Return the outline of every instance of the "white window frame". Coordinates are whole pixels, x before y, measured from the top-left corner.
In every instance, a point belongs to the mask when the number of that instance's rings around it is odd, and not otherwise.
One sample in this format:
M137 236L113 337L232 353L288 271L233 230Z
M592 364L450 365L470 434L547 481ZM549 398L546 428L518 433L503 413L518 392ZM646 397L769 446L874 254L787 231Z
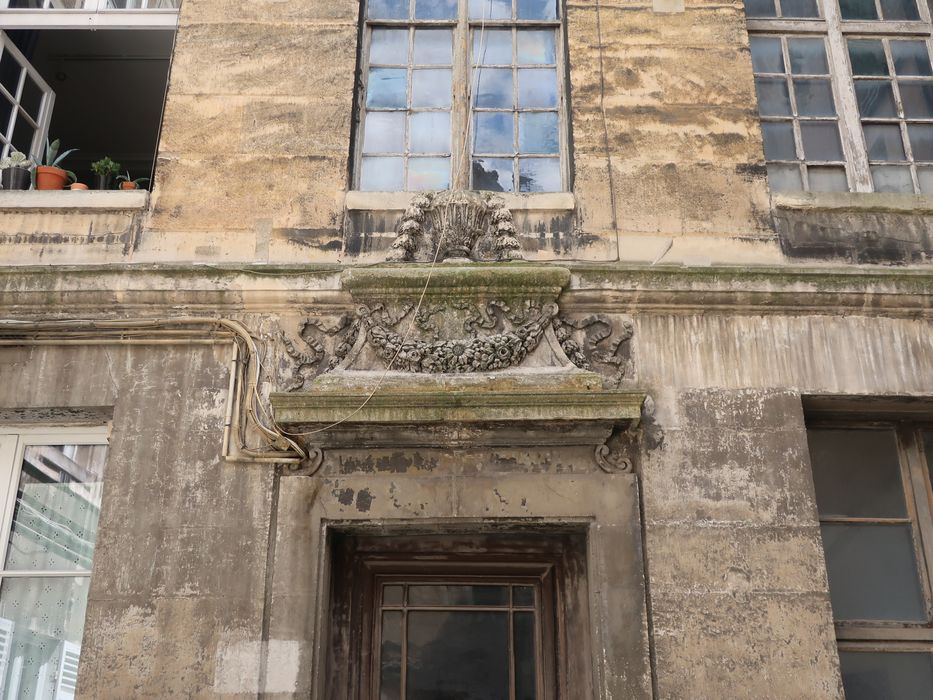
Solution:
M566 6L564 0L556 0L557 18L553 20L491 19L485 20L469 19L469 0L458 0L458 15L456 19L440 20L415 19L412 8L409 19L368 19L367 14L368 0L362 0L362 35L360 62L360 77L357 99L358 111L355 122L355 142L352 179L354 190L359 190L365 126L367 84L371 40L373 28L407 28L411 31L420 28L451 28L453 32L452 97L450 113L451 125L451 172L449 189L472 189L473 131L473 92L476 86L472 84L472 32L484 29L513 29L535 29L551 29L555 31L555 46L557 79L559 150L561 189L555 192L566 192L570 190L568 92L566 44L565 38ZM518 184L518 153L513 158L513 183ZM517 185L510 194L541 195L553 192L521 193ZM410 33L409 52L413 51L413 34ZM513 76L513 90L518 91L517 82ZM512 0L513 14L519 0ZM408 177L406 164L402 177ZM513 60L515 60L515 50L513 37ZM406 144L405 159L409 156ZM409 0L413 9L415 0ZM532 109L528 111L554 111Z
M28 570L6 571L5 564L21 469L26 447L38 445L109 445L110 426L80 427L10 427L0 426L0 518L0 583L7 578L90 578L92 569L76 569L64 571ZM63 640L64 645L57 675L61 676L67 654L70 654L68 682L72 680L75 655L80 655L80 646ZM60 676L56 684L54 697L63 700L74 697L68 683L63 684Z
M920 21L888 20L842 20L838 0L816 0L820 18L748 18L746 24L750 36L801 37L825 37L832 84L843 151L846 161L846 173L850 192L875 192L855 91L855 85L846 42L847 38L882 39L886 38L924 40L933 57L933 24L926 0L917 0ZM915 193L921 192L913 159L900 163L910 167ZM895 90L895 98L898 110L902 113L899 95ZM909 142L905 140L906 155L910 159ZM804 191L810 191L806 179L803 179ZM890 80L896 84L897 79L891 75ZM904 124L907 119L899 119L898 123Z
M5 31L0 30L0 57L5 54L11 56L16 64L21 68L20 76L14 93L11 93L0 83L0 95L12 101L13 107L8 123L0 125L0 158L8 156L12 147L12 138L17 122L21 119L28 121L35 131L29 150L29 155L37 156L41 153L47 136L55 99L55 92L14 44ZM26 76L36 84L42 94L39 112L35 120L20 107Z
M181 0L175 0L177 7L161 6L173 0L126 0L134 7L112 8L112 0L66 0L73 7L65 7L63 0L42 0L42 7L31 9L9 8L11 0L0 0L0 25L7 29L173 29L177 27Z

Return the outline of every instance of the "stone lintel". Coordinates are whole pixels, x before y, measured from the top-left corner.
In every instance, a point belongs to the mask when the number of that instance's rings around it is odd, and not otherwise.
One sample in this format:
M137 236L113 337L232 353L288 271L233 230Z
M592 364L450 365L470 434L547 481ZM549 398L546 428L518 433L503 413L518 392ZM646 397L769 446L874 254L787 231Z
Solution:
M603 443L615 429L638 425L645 396L643 392L600 389L567 388L560 390L554 388L505 391L479 387L443 388L422 383L407 388L396 385L381 388L370 397L370 391L334 388L300 393L273 393L270 398L277 422L296 432L308 432L336 424L309 437L309 443L326 448L410 446L572 445L598 445Z

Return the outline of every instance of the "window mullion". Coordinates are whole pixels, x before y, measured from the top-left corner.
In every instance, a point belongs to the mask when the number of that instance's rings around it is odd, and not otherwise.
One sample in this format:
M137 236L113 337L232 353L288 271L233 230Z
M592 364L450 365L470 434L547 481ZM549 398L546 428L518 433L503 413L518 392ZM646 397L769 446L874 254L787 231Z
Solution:
M911 495L917 519L917 527L919 531L921 562L919 561L924 589L927 594L928 607L931 603L931 593L930 586L933 579L933 510L931 510L930 495L924 473L926 469L919 446L918 433L912 426L899 431L899 439L902 445L904 461L909 476Z
M853 78L848 59L848 54L845 37L842 32L840 13L836 0L821 0L823 12L826 19L833 88L838 102L837 113L840 120L842 144L848 165L849 180L851 189L856 192L872 192L873 188L865 143L863 136Z
M454 31L453 64L453 91L451 113L451 189L466 189L470 188L471 137L471 104L473 88L471 65L471 31L468 17L469 3L464 0L459 3L458 21Z

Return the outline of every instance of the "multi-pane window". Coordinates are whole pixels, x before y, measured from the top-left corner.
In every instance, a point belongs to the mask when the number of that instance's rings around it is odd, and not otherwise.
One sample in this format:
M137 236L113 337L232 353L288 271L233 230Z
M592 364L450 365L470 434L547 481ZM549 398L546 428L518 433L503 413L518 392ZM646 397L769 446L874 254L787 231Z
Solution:
M106 433L102 430L59 429L54 432L0 432L0 483L4 487L0 574L0 695L4 698L63 699L74 698L87 599L100 509L106 453Z
M358 161L356 184L360 190L387 191L467 188L509 192L561 191L565 185L564 97L559 2L550 0L369 0L366 8L363 109L357 140Z
M930 8L916 0L751 0L745 4L770 186L775 191L832 191L933 193L933 67L930 56Z
M860 425L816 423L809 426L808 437L833 613L836 625L842 674L847 700L933 697L933 600L930 589L933 548L933 493L929 484L933 467L933 428L907 424L875 422Z
M27 154L38 155L46 136L55 95L49 86L15 46L5 32L0 31L0 158L5 157L14 149Z

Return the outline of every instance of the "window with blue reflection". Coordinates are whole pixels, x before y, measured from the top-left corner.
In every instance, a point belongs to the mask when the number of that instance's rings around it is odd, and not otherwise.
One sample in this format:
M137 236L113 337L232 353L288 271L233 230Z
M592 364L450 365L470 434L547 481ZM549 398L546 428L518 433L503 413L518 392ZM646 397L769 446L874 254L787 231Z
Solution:
M557 0L367 0L362 62L364 109L358 128L355 186L364 190L419 190L455 187L499 191L547 192L565 190L563 99L564 84L560 34L560 9Z

